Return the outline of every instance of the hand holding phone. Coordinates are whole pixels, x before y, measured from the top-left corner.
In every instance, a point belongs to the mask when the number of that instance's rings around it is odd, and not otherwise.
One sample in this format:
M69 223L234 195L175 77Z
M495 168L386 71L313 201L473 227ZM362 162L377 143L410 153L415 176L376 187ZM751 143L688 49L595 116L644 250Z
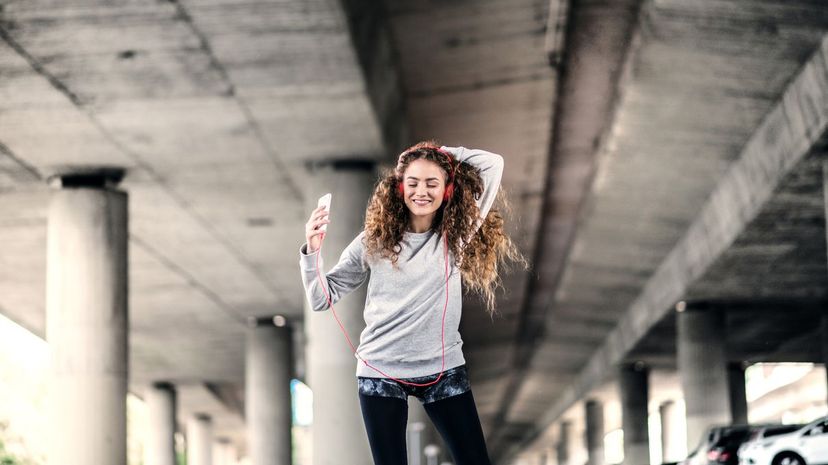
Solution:
M331 193L327 193L318 199L317 207L324 207L326 215L328 215L330 211L330 207L332 195ZM322 231L327 231L327 224L323 224L319 229Z
M316 252L321 246L322 236L326 231L329 222L328 218L332 195L329 193L318 199L317 208L311 214L308 222L306 223L305 230L307 244L307 252L310 253Z

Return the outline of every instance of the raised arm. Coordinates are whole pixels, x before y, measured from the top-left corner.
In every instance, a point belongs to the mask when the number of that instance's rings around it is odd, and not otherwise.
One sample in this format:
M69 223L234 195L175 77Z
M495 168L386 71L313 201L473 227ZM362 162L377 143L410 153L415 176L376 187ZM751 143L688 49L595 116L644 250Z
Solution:
M337 264L328 272L322 275L326 289L333 305L343 297L357 288L366 280L369 274L369 268L364 258L364 247L362 241L365 232L362 232L348 245L342 253ZM318 251L307 253L307 242L300 247L300 267L305 293L313 311L324 311L328 309L328 303L318 275L316 265ZM320 269L324 269L322 257L318 256Z
M448 151L453 155L462 163L467 163L472 165L479 169L484 186L484 191L476 203L480 211L480 217L476 223L474 233L479 228L490 210L494 202L500 186L504 167L504 160L502 156L494 153L479 149L470 149L463 147L447 147L443 146L441 149Z

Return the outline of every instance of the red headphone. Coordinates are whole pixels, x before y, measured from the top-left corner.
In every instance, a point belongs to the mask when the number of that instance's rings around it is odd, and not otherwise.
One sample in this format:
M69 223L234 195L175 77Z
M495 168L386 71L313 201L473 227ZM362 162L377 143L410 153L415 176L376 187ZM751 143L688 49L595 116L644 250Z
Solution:
M437 151L447 156L447 157L452 168L452 170L449 174L449 182L447 183L443 198L443 202L448 202L453 195L454 187L454 183L453 185L455 167L454 166L454 160L450 154L443 150L437 149ZM401 197L404 196L404 186L402 180L397 182L398 191Z

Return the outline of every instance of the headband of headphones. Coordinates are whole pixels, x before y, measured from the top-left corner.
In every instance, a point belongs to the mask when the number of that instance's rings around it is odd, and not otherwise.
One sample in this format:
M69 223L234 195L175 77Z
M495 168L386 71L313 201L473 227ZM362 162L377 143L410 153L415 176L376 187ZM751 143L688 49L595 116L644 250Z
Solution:
M425 148L430 148L435 150L440 153L446 156L451 167L451 171L449 173L449 183L453 182L456 172L457 167L455 165L453 156L449 152L438 147L432 146L428 146ZM401 156L407 155L410 152L417 149L407 150L403 152Z

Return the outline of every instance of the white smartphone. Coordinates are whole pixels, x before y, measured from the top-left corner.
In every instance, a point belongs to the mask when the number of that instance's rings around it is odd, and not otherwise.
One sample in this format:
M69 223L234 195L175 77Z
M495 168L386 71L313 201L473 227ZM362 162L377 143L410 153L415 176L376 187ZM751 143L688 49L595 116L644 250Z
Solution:
M324 206L326 211L330 214L330 207L332 195L331 193L327 193L318 199L317 207ZM327 226L329 225L325 224L320 227L320 231L327 231Z

